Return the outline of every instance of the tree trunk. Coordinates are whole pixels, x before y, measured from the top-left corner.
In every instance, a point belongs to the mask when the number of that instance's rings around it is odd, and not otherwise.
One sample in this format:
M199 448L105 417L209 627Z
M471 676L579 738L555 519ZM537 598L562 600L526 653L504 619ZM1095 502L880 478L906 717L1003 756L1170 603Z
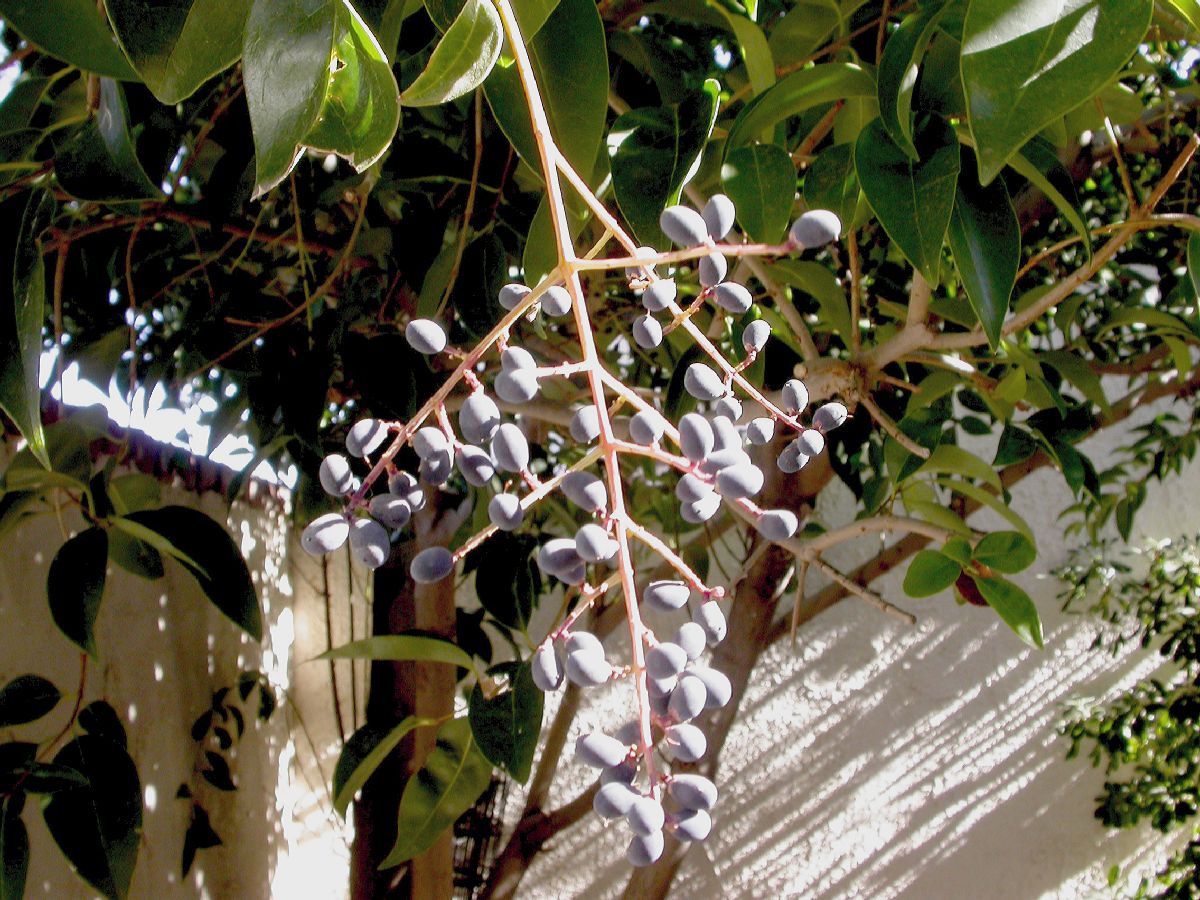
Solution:
M405 783L421 766L435 742L436 728L422 728L410 733L367 782L354 806L355 835L351 859L351 897L355 900L447 900L453 892L453 838L449 831L422 855L398 867L380 870L379 866L394 846L397 835L397 811ZM408 563L424 547L446 544L465 516L465 510L436 509L432 506L416 516L416 539L397 546L388 564L375 572L372 635L396 634L415 630L455 639L455 584L452 578L430 585L416 585L408 576ZM404 662L372 662L366 716L367 723L387 728L410 715L438 718L453 714L456 670L450 666Z

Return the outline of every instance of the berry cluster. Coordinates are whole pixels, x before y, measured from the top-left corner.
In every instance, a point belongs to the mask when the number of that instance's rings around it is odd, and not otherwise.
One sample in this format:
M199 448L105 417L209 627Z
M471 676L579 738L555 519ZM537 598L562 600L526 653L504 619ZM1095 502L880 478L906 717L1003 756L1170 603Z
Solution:
M717 788L701 775L665 770L674 763L696 763L706 751L705 734L692 720L729 702L732 692L728 678L700 661L704 651L725 638L724 588L706 585L666 543L632 519L624 508L619 456L642 456L678 473L675 489L682 520L695 525L714 518L725 504L771 541L786 542L797 533L797 516L788 509L761 509L754 501L766 479L748 449L770 444L780 426L795 434L776 457L782 472L796 472L825 448L825 434L845 421L847 409L834 401L818 408L807 426L800 423L810 397L799 379L786 382L777 401L769 400L741 375L770 340L771 328L763 320L750 321L741 334L745 358L734 366L689 321L710 300L717 316L741 316L751 312L754 300L747 287L729 279L728 254L743 255L744 245L720 243L734 226L735 208L727 197L717 195L700 212L678 205L663 211L660 228L685 251L666 254L640 247L626 273L646 312L632 321L632 340L644 350L658 347L668 332L683 325L714 363L694 363L685 371L684 387L700 408L674 422L605 368L593 346L577 274L535 288L506 284L497 298L507 313L494 331L469 353L452 347L439 323L414 318L404 332L409 345L424 355L447 354L462 361L452 378L409 423L357 422L346 437L347 455L330 455L320 464L320 482L328 493L345 499L344 511L321 516L304 529L302 546L314 554L331 552L348 541L354 557L369 568L382 565L390 553L390 533L404 528L427 501L427 490L445 487L456 477L473 488L492 490L487 509L491 525L456 549L428 547L413 558L409 574L420 584L449 578L461 557L497 530L521 529L532 506L555 490L567 499L580 519L573 535L548 538L535 557L541 571L579 594L573 610L534 651L530 663L535 685L554 692L567 680L585 689L628 678L637 692L638 717L612 735L596 732L579 737L575 754L584 763L602 770L593 809L605 820L624 818L633 834L626 856L633 865L648 865L662 855L665 829L681 841L703 840L709 833ZM530 470L531 453L520 415L508 422L484 382L502 402L520 406L536 399L545 379L587 376L591 401L574 410L567 432L585 453L580 460L541 479ZM547 317L574 316L584 360L543 363L510 339L521 318L533 319L538 310ZM572 626L619 584L634 641L630 666L613 666L598 636ZM787 244L758 252L792 252L828 244L841 230L835 215L815 210L795 221ZM638 540L679 575L678 580L653 580L638 590L630 540ZM690 272L699 282L696 299L683 309L675 279L657 275L667 258L696 261ZM669 615L691 610L669 641L662 641L641 621L641 606ZM398 469L393 460L406 443L419 460L415 474ZM445 400L459 382L469 387L453 423ZM606 391L632 412L618 435ZM360 479L350 459L363 459L371 470ZM385 473L387 491L366 496Z

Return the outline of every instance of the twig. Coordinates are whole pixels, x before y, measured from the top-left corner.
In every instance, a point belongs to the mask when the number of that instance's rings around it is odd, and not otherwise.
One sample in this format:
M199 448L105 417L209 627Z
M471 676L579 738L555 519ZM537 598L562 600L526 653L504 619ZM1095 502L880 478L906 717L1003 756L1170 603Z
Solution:
M923 459L929 459L930 451L926 448L918 444L902 432L896 422L874 402L869 393L865 392L859 398L860 404L866 408L872 417L885 432L911 453Z
M868 588L851 580L838 570L824 561L818 555L813 555L806 560L844 588L882 611L899 619L910 625L915 625L917 620L915 616L887 601Z
M469 187L462 217L462 224L459 234L453 263L442 298L437 309L437 315L441 314L448 303L460 270L477 193L483 149L482 130L482 90L476 88L474 110L474 156Z
M800 560L797 573L797 581L796 594L791 619L791 628L790 632L791 646L794 651L801 610L805 595L805 588L808 569L810 564L807 560Z

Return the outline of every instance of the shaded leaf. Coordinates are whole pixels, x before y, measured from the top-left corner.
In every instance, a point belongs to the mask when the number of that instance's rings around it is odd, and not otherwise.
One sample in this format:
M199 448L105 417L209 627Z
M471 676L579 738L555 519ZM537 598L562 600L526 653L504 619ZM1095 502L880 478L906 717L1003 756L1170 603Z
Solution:
M753 240L766 243L776 243L782 240L789 224L796 191L796 172L790 156L785 150L775 144L756 144L736 149L727 155L721 169L722 186L735 204L739 223Z
M105 17L92 0L0 0L0 17L33 44L55 57L90 72L122 80L137 80L137 76L122 53Z
M435 724L437 720L409 716L393 727L381 727L369 724L357 730L346 742L338 758L333 776L332 787L334 798L334 809L344 818L350 803L378 768L409 732L416 728Z
M948 7L933 3L905 16L896 30L888 36L878 68L878 96L881 121L896 144L911 158L917 158L917 152L913 142L912 104L922 58L937 29L937 23Z
M400 801L397 842L379 867L384 868L395 866L422 853L471 806L491 782L492 766L476 746L467 718L449 720L439 730L436 743L422 769L408 780Z
M181 860L181 876L186 877L191 868L197 850L219 846L223 843L220 837L212 827L208 814L198 803L192 803L191 808L191 815L189 825L184 838L184 844Z
M492 764L505 770L520 783L527 783L541 730L544 699L543 692L533 683L530 665L522 664L518 666L507 666L509 682L494 698L485 697L478 682L470 695L468 718L474 738L482 752Z
M918 137L919 161L914 162L893 141L879 120L874 120L864 128L855 145L855 164L860 183L867 199L883 227L902 253L933 287L939 283L942 247L953 209L960 162L959 146L953 130L944 120L934 117Z
M854 164L852 144L839 144L827 148L820 153L810 166L805 176L803 190L805 201L809 209L827 209L837 214L842 225L841 235L845 235L854 224L861 197L861 190Z
M1042 627L1036 606L1026 592L1018 586L1006 579L986 577L973 577L974 582L982 596L1008 626L1026 643L1039 649L1043 647Z
M1200 232L1192 232L1187 244L1186 259L1188 273L1195 295L1200 299Z
M920 473L949 473L974 478L989 484L999 490L1001 486L999 477L992 467L977 456L962 448L953 445L941 444L935 448L929 458L916 471Z
M140 0L104 0L105 7L122 48L138 75L161 103L173 105L188 97L208 79L232 65L240 56L247 5L223 0L179 0L175 2L150 4Z
M94 627L104 592L108 557L108 537L105 530L96 525L71 538L60 547L50 565L47 580L47 591L50 610L56 625L72 642L94 657L97 653L94 636Z
M42 677L34 674L27 674L12 679L0 691L0 727L7 727L35 721L49 713L57 704L61 698L61 694L54 684Z
M162 193L146 172L138 157L130 131L129 114L123 90L115 80L100 79L100 105L95 115L60 149L55 158L55 173L62 188L77 199L99 201L123 201L161 199Z
M849 297L832 272L819 263L803 260L785 259L768 265L769 272L781 281L815 298L819 305L819 316L829 329L848 339L851 332Z
M1052 146L1042 138L1035 136L1009 158L1008 165L1028 180L1052 202L1080 237L1089 260L1092 252L1090 233L1081 213L1073 178L1058 158Z
M22 900L25 894L25 887L29 864L29 844L28 835L24 824L20 817L19 803L12 798L6 798L0 806L0 900Z
M988 184L999 172L1013 153L1044 127L1083 102L1110 81L1136 49L1145 34L1153 8L1153 0L1064 0L1052 4L1006 2L974 2L969 5L964 25L961 68L968 105L968 121L977 146L980 182Z
M726 153L753 141L782 121L812 108L855 97L874 97L876 90L875 81L869 73L859 66L848 63L825 63L791 73L745 105L730 128L726 143Z
M436 638L419 635L386 635L354 641L318 655L317 660L340 659L363 659L397 661L409 661L443 663L470 669L474 666L471 657L453 643Z

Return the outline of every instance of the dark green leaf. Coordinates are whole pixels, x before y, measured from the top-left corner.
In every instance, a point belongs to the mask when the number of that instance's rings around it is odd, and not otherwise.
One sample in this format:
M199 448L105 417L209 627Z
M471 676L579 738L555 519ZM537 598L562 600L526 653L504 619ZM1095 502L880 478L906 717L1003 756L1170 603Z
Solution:
M774 144L754 144L736 149L727 155L721 169L722 186L736 205L738 220L745 232L755 241L773 243L781 241L788 227L796 191L796 172L790 156L785 150Z
M449 720L439 729L436 745L427 758L424 767L411 778L405 787L400 803L397 842L379 868L393 867L423 852L471 806L490 783L492 766L476 745L467 718Z
M87 779L75 769L55 763L31 762L21 775L21 787L29 793L48 794L87 785Z
M1006 579L975 577L973 579L980 593L1001 618L1025 643L1038 648L1043 648L1042 626L1036 607L1031 599L1024 590Z
M50 612L57 626L74 643L90 655L96 656L94 629L105 585L108 556L108 536L104 529L94 525L64 543L51 562L47 579L47 590Z
M232 777L228 763L224 757L215 751L206 751L205 756L209 768L201 769L200 773L207 781L219 790L228 792L236 790L236 785Z
M56 763L79 771L87 780L87 786L57 792L49 796L43 808L45 822L56 843L81 877L107 898L118 900L127 896L138 853L142 823L142 791L136 767L123 747L102 737L84 734L70 742L54 757Z
M132 574L151 580L161 578L165 573L161 554L149 544L118 529L110 531L108 549L110 558L119 566Z
M51 55L87 71L121 80L138 80L122 53L104 15L92 0L0 0L0 17L28 40Z
M507 627L524 630L528 625L536 602L542 591L542 578L533 557L539 543L531 535L502 533L494 536L474 551L468 559L466 569L475 571L475 592L483 608L494 619Z
M989 484L998 490L1002 487L999 477L993 468L977 456L962 448L954 445L943 444L936 447L930 457L922 463L916 471L923 473L950 473L974 478Z
M720 85L710 78L702 90L688 96L683 102L666 106L635 109L618 117L609 132L608 145L614 193L621 210L639 240L649 244L662 244L665 240L658 226L659 216L664 207L678 203L682 188L695 169L715 121Z
M735 39L746 70L746 74L755 95L759 95L775 83L775 67L770 46L762 30L753 20L753 13L747 16L713 0L667 0L667 2L653 3L642 6L639 14L648 16L655 15L695 22L730 32ZM748 11L756 5L756 0L751 0L746 6Z
M986 534L972 551L972 560L994 570L1007 574L1017 573L1029 567L1036 560L1036 550L1033 545L1024 535L1014 531L1003 531Z
M851 333L850 306L846 290L839 284L835 274L821 264L806 260L785 259L768 265L770 273L784 283L815 298L819 306L820 319L827 328L848 340Z
M958 562L937 551L929 550L920 550L914 556L910 563L903 582L903 588L906 594L915 598L927 597L938 593L952 586L961 572L961 567Z
M912 107L921 61L930 42L937 31L937 24L947 7L936 3L921 8L906 16L895 31L888 37L877 73L880 118L895 143L911 158L916 159L917 153L912 141L913 134Z
M1188 274L1196 297L1200 299L1200 232L1192 232L1187 244L1186 259Z
M827 148L820 153L810 166L805 176L803 190L805 201L809 209L827 209L837 214L842 225L843 237L854 224L861 197L861 190L854 164L852 144L839 144Z
M387 728L368 724L356 731L347 741L338 758L333 776L332 787L334 798L334 808L344 819L350 802L389 755L410 731L416 728L435 724L437 720L409 716L393 727Z
M476 89L490 73L499 55L503 39L502 25L495 7L489 0L468 0L434 50L425 68L417 78L401 95L401 103L410 106L429 106L449 101Z
M246 563L236 545L223 526L200 511L180 506L168 506L160 509L135 512L126 517L114 518L113 523L119 528L179 561L197 580L207 597L220 611L257 641L262 639L262 620L256 591Z
M101 737L122 747L127 747L127 738L123 724L111 705L102 699L87 704L80 712L77 721L79 726L85 731L94 736Z
M525 39L546 112L557 144L576 171L582 175L591 171L601 147L606 120L609 74L604 29L597 7L591 0L561 0L532 39L526 34ZM495 68L483 88L497 121L515 149L535 171L541 171L524 93L515 66Z
M0 690L0 728L18 725L37 720L51 711L61 699L61 694L51 682L40 676L31 673L14 678Z
M240 56L247 6L242 3L231 3L226 0L180 0L176 2L151 4L140 0L104 0L111 22L124 51L140 77L161 103L173 105L188 97L208 79L233 64Z
M468 717L476 743L491 763L505 770L520 783L527 783L541 730L544 698L543 692L533 683L530 666L523 664L518 666L508 666L509 683L494 697L486 698L477 682L470 697Z
M1082 103L1108 83L1127 61L1145 35L1153 8L1153 0L1064 0L1056 3L1028 4L1007 0L1003 2L971 2L965 19L961 65L970 127L977 146L980 182L987 184L997 175L1014 152L1047 125Z
M118 83L110 79L100 79L100 110L59 151L55 159L55 172L62 188L78 199L98 201L126 201L161 198L161 191L150 178L138 158L130 130L129 115L123 90Z
M184 846L181 858L181 876L186 877L191 868L197 850L218 846L224 843L212 827L208 814L198 803L192 803L191 808L191 818L184 839Z
M1027 431L1009 423L1002 431L993 463L997 468L1024 461L1037 451L1038 443Z
M755 140L782 121L810 109L850 98L874 97L876 92L875 82L871 75L861 67L850 63L825 63L791 73L743 107L730 129L726 144L727 153Z
M998 347L1020 261L1021 232L1019 223L1003 182L995 181L985 187L978 184L973 171L969 169L959 179L949 230L949 239L956 266L971 305L993 349Z
M1008 165L1025 178L1045 195L1056 206L1079 236L1089 259L1092 252L1090 233L1080 211L1074 181L1070 173L1058 158L1052 146L1043 138L1035 136L1009 158Z
M878 118L864 128L855 145L855 164L860 183L867 199L883 227L904 255L933 287L939 283L942 246L954 205L956 184L960 168L960 150L954 131L944 120L934 117L917 138L920 160L914 163L892 140Z
M444 640L420 635L389 635L358 640L328 651L315 658L320 660L335 659L362 659L443 663L471 669L473 665L471 658L456 645Z
M28 441L28 449L45 468L50 467L41 419L40 404L39 370L42 347L42 332L45 316L45 272L39 235L49 224L56 206L48 190L40 189L32 193L25 210L16 242L12 272L13 312L0 309L0 406Z
M29 844L27 832L20 815L18 802L11 798L6 798L0 806L0 900L22 900L25 894L25 887L29 863Z
M39 746L33 742L12 741L0 744L0 793L13 796L19 789L18 784L34 764Z

